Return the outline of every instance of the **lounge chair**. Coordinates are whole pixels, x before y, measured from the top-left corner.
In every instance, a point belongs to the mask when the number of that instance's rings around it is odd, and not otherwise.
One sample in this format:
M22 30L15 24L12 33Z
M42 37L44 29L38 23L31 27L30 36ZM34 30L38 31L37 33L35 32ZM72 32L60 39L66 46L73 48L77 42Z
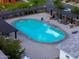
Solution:
M78 33L78 31L73 31L72 34L74 34Z

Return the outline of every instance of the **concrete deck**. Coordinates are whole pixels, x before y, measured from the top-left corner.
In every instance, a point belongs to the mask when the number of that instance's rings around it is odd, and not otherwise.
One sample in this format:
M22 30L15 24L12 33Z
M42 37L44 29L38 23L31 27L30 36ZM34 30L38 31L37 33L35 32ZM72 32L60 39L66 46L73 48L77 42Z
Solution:
M24 46L26 49L26 55L32 59L54 59L59 56L59 51L56 47L60 44L62 44L64 41L54 44L44 44L32 41L33 40L28 40L25 35L18 34L18 39L22 41L23 48ZM41 14L30 15L22 17L11 19L6 20L6 22L9 22L7 23L12 24L13 21L23 18L23 19L26 18L35 18L40 20L42 16L43 18L44 16L44 21L50 22L50 23L55 25L59 27L67 33L68 37L65 39L67 40L71 38L73 38L72 35L72 31L78 30L79 28L78 27L70 29L69 25L64 25L60 23L55 20L49 20L49 17L50 15L46 13L39 13Z

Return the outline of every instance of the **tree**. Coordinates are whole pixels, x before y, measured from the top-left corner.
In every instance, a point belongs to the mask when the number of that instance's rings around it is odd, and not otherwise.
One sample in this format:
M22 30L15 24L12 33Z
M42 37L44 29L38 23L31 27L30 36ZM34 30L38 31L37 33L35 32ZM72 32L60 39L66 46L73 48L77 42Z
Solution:
M55 0L54 3L54 4L56 8L61 10L64 9L64 4L59 0Z
M57 16L60 16L60 12L64 9L64 4L60 1L62 0L55 0L54 3L54 4L57 9Z
M73 6L71 10L72 13L75 14L79 14L79 7Z
M0 36L0 48L6 55L10 56L9 59L21 59L21 55L20 51L22 48L20 42L18 40L10 39L6 39L2 36Z

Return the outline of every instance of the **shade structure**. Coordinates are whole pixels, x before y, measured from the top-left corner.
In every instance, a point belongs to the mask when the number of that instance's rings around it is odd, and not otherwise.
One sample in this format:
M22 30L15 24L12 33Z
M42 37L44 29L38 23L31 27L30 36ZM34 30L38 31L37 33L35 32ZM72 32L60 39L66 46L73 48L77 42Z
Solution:
M1 18L0 23L0 32L7 33L16 32L17 30L13 27L7 23L3 20Z

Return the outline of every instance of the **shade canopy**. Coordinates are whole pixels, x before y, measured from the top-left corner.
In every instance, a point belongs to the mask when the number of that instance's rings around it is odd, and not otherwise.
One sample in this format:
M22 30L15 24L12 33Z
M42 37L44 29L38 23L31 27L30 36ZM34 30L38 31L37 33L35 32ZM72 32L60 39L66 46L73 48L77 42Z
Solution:
M0 32L7 33L16 32L17 30L9 24L4 21L5 20L0 20Z

